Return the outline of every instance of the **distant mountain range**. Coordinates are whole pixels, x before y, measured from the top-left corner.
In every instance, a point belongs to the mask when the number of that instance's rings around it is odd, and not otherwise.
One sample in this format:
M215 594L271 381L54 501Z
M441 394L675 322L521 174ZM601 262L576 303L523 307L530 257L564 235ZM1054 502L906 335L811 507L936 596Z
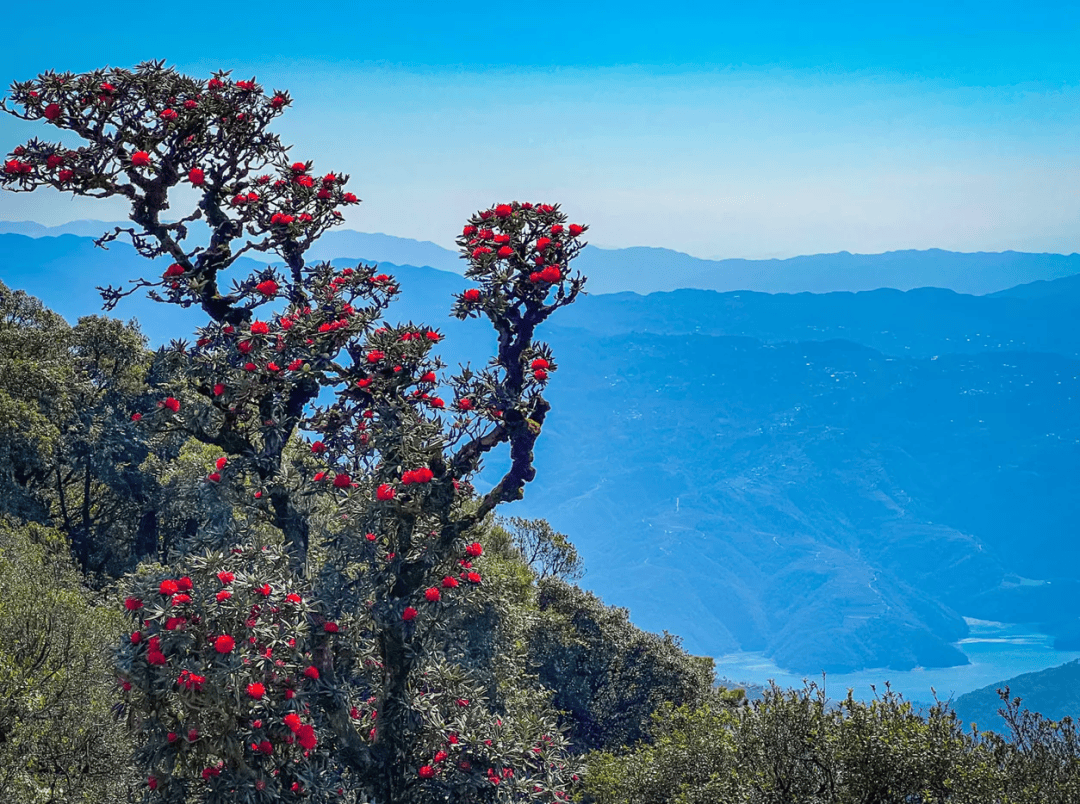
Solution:
M981 295L1001 291L1021 284L1057 279L1080 274L1080 255L1036 254L1009 251L998 253L959 253L935 249L920 251L908 250L866 255L845 252L765 260L728 259L706 260L664 248L636 247L608 250L587 245L573 266L589 277L591 294L629 292L644 294L690 288L723 291L749 290L770 293L824 293L836 291L856 292L886 288L905 290L926 287L947 289L966 294ZM320 260L343 258L430 267L463 275L464 265L458 253L431 242L337 228L324 235L310 250L309 259ZM33 222L0 222L0 232L35 237L54 237L65 233L94 238L120 224L83 220L49 228ZM272 261L272 256L254 255L261 261ZM196 222L191 229L197 233L201 224Z
M543 330L559 362L548 392L553 405L537 455L538 479L512 514L545 517L580 547L588 569L585 584L608 602L629 607L638 626L681 634L692 652L719 655L740 649L762 651L785 669L813 674L876 667L950 666L967 660L954 643L968 634L964 618L1034 623L1063 647L1080 646L1077 612L1080 503L1080 338L1074 330L1080 306L1080 277L1046 277L977 297L942 289L787 294L687 290L649 295L589 295ZM0 280L33 293L70 319L99 309L92 286L155 273L125 245L97 251L86 238L0 235ZM483 323L446 318L451 294L468 285L459 275L425 267L387 265L405 291L390 317L428 321L449 334L443 356L450 365L485 359L493 339ZM136 316L156 343L190 333L206 316L150 302L136 294L117 308L122 317Z
M968 724L976 723L981 731L989 730L1007 734L1007 726L997 711L1003 707L1003 702L996 692L1008 685L1011 697L1021 697L1022 708L1037 712L1050 720L1059 720L1068 715L1075 721L1080 713L1080 659L1069 663L1037 672L1023 674L962 695L952 702L952 707L959 717Z

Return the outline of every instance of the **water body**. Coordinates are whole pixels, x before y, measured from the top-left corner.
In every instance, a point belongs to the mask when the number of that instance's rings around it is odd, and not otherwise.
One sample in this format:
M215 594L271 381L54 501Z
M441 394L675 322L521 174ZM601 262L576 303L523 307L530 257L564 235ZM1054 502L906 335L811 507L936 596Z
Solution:
M948 668L918 668L908 671L872 669L849 673L826 674L824 682L829 699L843 699L850 687L856 699L866 701L875 697L870 685L876 685L878 692L883 693L886 681L907 700L926 704L933 703L933 689L941 701L1026 673L1038 671L1064 664L1080 657L1080 651L1062 651L1053 649L1053 637L1035 631L1032 624L1001 623L964 617L970 628L970 636L955 644L969 659L970 665ZM717 675L725 678L763 685L771 679L782 687L802 687L804 677L822 685L822 675L795 674L782 670L760 653L741 652L716 657Z

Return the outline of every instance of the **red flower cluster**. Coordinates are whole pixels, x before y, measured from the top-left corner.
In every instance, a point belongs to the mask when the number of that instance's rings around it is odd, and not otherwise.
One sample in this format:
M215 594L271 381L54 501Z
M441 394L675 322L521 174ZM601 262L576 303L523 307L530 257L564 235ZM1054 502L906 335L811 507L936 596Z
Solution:
M167 660L160 648L160 638L157 636L152 636L148 641L148 647L147 660L149 664L159 666L165 665Z
M407 471L402 474L402 483L406 485L413 484L422 484L430 482L433 478L433 473L428 467L423 467L416 469Z
M402 614L402 619L407 622L409 622L415 619L418 613L416 609L411 606L407 606L404 610Z
M466 547L465 553L471 557L479 557L483 551L482 545L478 542L474 542Z
M396 492L394 488L388 484L381 484L376 491L376 498L380 501L386 501L394 499Z
M276 294L279 288L278 284L272 280L266 280L256 285L256 290L260 293L266 296L272 296Z
M202 691L202 686L206 680L205 676L198 675L186 669L181 671L178 680L178 684L188 690L198 692Z
M559 267L554 265L545 266L541 271L530 273L530 281L537 283L541 282L552 283L558 282L563 278Z
M289 713L284 718L285 725L295 734L297 739L301 746L307 750L313 749L317 743L317 738L311 725L302 723L299 715L295 713Z
M221 654L226 654L231 652L235 647L235 640L230 635L221 635L216 638L214 642L214 647L217 652Z

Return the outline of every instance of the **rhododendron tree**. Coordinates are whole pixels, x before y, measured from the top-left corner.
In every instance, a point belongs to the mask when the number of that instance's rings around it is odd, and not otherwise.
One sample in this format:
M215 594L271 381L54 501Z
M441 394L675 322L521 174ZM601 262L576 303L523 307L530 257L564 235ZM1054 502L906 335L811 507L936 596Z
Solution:
M455 609L482 592L485 555L477 528L498 505L521 498L534 475L533 451L550 407L542 393L558 365L535 331L552 313L576 300L585 280L569 271L586 227L570 225L556 204L502 203L472 215L458 240L473 286L452 301L453 316L486 318L499 337L491 363L449 375L433 350L443 338L437 327L387 323L382 315L400 290L393 278L363 264L348 268L306 263L304 252L324 231L341 222L340 207L358 202L342 173L317 173L311 161L297 161L266 127L291 103L288 94L219 72L206 81L183 76L159 63L144 63L133 71L112 69L84 74L48 73L13 85L2 109L82 139L80 147L35 139L9 152L0 179L7 190L32 191L45 187L77 195L128 199L132 228L117 227L99 246L125 235L143 257L168 259L160 274L102 290L107 309L142 287L157 301L201 308L209 316L192 345L174 341L168 358L188 382L163 388L157 409L132 420L142 427L188 435L216 452L206 466L206 498L230 503L231 516L207 515L199 532L174 551L168 566L144 567L129 581L121 604L132 630L118 650L118 675L129 724L137 731L147 799L166 802L283 801L567 801L577 769L540 691L495 699L455 652ZM472 485L484 459L500 447L509 453L508 468L489 491L477 493ZM273 254L282 262L223 284L238 258L251 250ZM172 222L161 216L179 202L178 189L198 195L196 209ZM296 461L288 457L302 430L313 434ZM206 223L209 239L196 243L192 221ZM332 403L316 405L322 390L334 391Z

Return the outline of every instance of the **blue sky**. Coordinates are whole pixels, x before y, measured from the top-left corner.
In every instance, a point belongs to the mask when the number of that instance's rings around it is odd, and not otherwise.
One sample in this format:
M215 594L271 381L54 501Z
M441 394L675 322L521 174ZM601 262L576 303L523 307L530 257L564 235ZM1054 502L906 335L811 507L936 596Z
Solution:
M448 247L470 211L507 199L561 202L574 221L591 224L590 242L603 246L661 245L704 257L768 257L844 250L870 253L903 248L1080 252L1080 11L1075 5L1023 3L677 3L538 3L313 3L186 3L181 6L99 8L62 2L14 27L0 58L0 83L29 78L49 68L78 71L161 58L187 73L204 76L219 67L293 93L294 106L275 126L298 158L315 158L317 169L347 171L363 204L348 213L348 227L434 241ZM40 194L0 196L0 218L53 224L79 218L122 219L123 206ZM4 117L0 129L4 152L42 129Z

